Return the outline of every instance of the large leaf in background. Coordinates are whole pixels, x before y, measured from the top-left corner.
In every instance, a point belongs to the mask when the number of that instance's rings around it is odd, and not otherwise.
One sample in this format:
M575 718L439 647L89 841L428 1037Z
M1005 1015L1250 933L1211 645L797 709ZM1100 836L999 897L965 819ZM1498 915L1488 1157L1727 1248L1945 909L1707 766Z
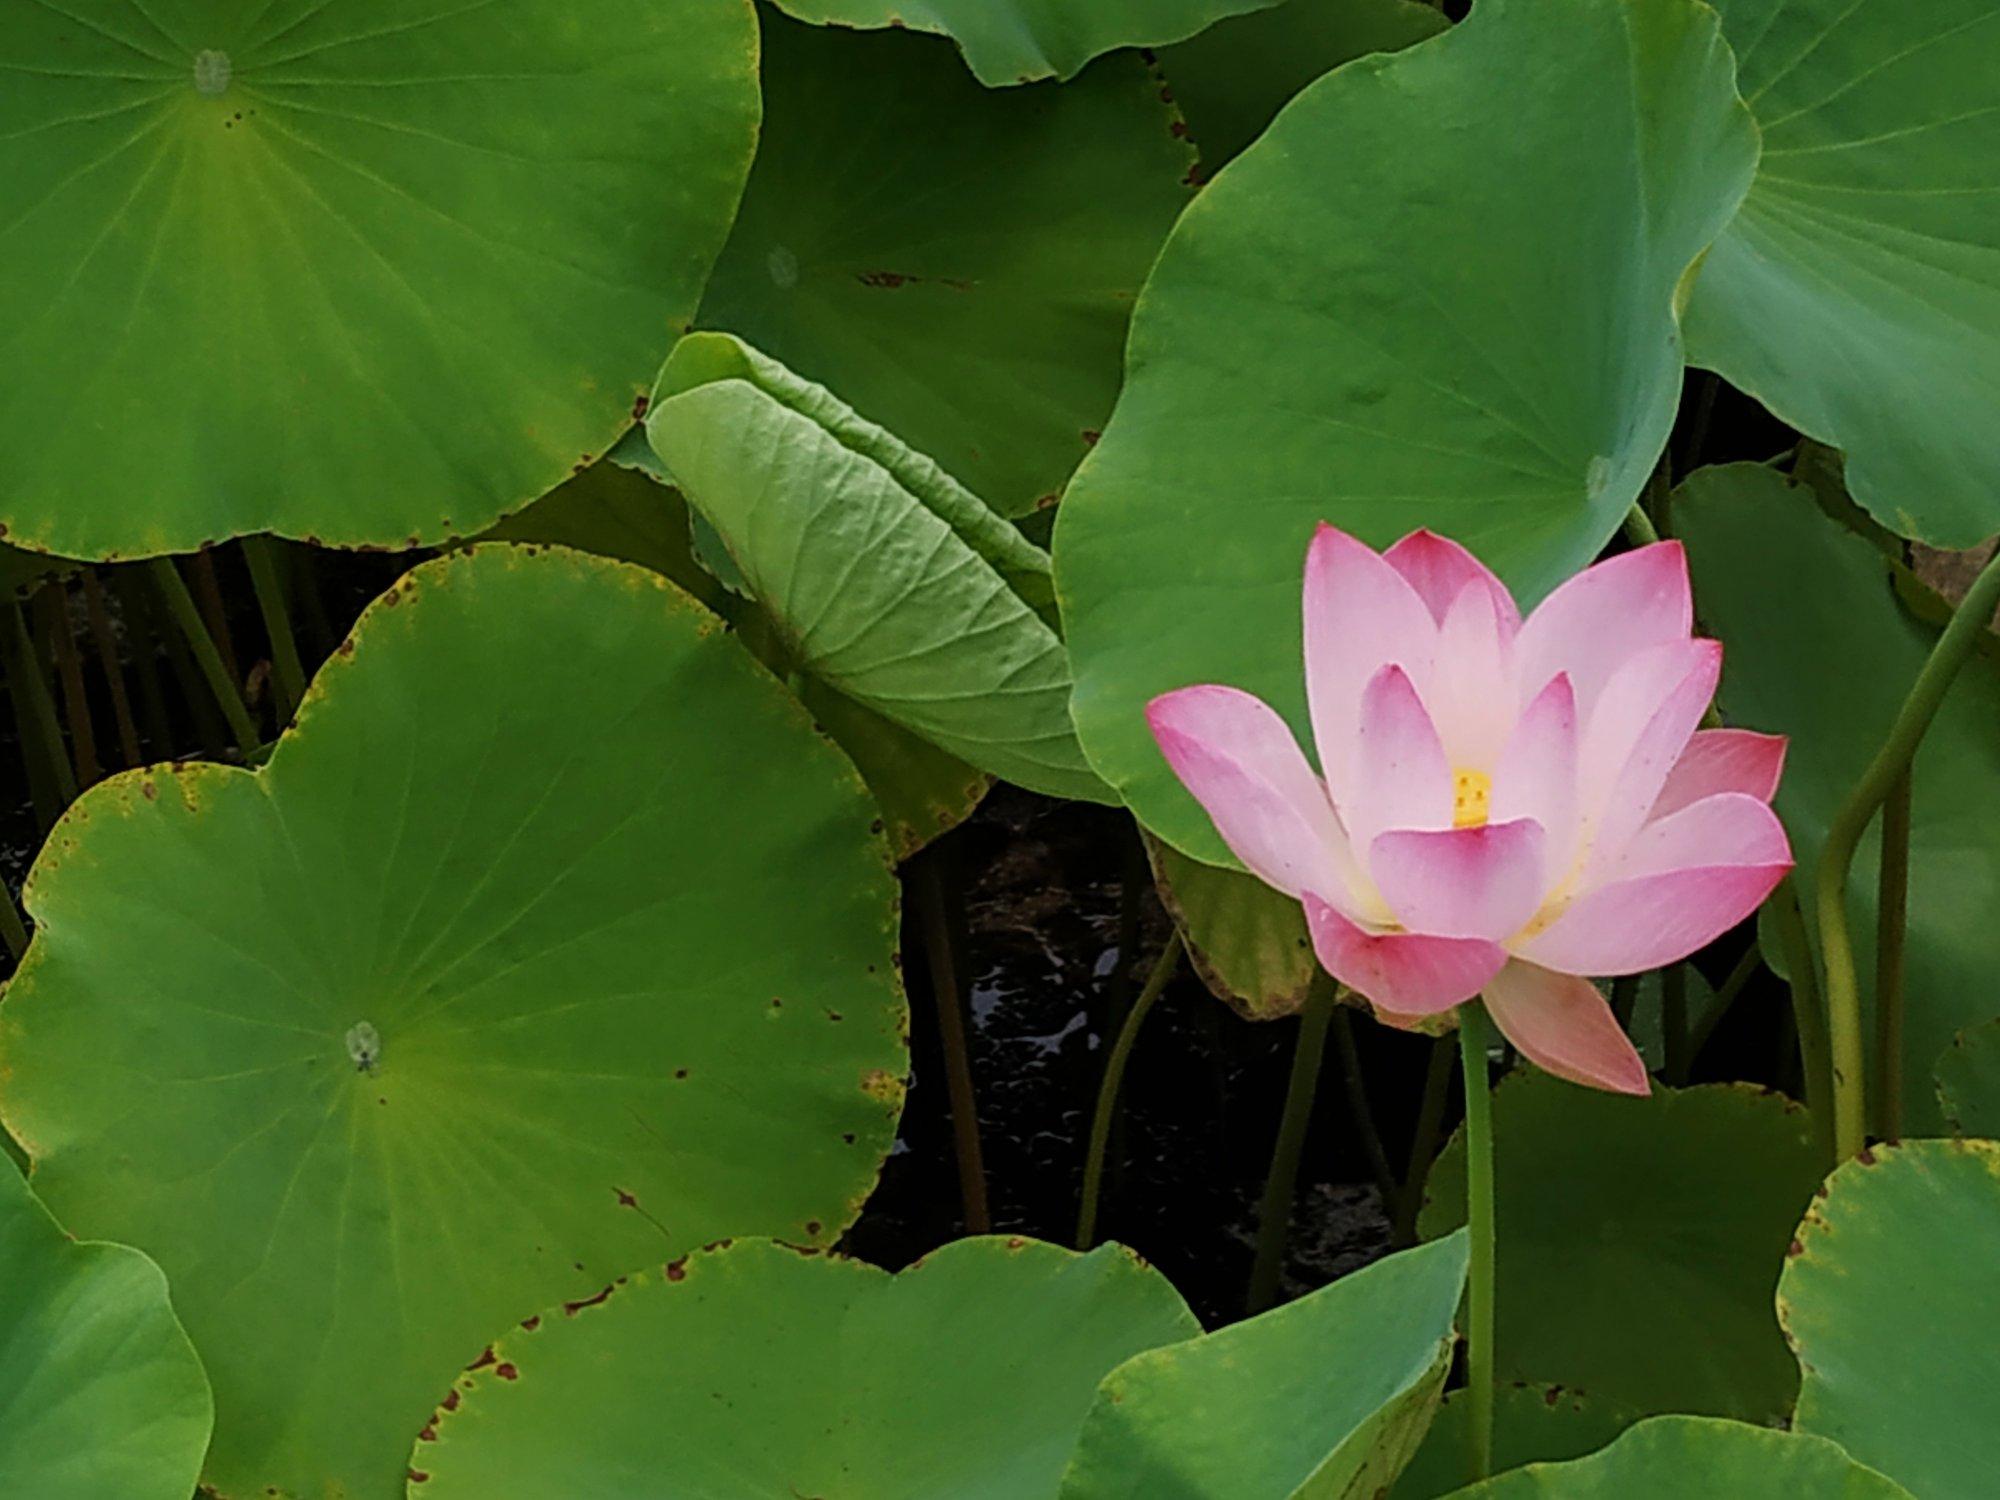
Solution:
M1638 1497L1686 1496L1741 1500L1911 1500L1904 1488L1861 1464L1827 1440L1713 1417L1660 1416L1639 1424L1601 1452L1566 1463L1534 1463L1459 1492L1459 1500L1634 1500Z
M1803 1109L1775 1094L1733 1084L1666 1090L1640 1100L1576 1087L1537 1071L1507 1077L1494 1095L1498 1261L1496 1353L1503 1378L1558 1382L1642 1413L1683 1410L1771 1422L1787 1412L1798 1379L1771 1308L1777 1272L1794 1226L1822 1172ZM1419 1227L1426 1238L1464 1223L1465 1145L1461 1128L1432 1169Z
M764 620L756 605L731 593L710 571L712 563L690 534L691 512L678 492L665 484L665 473L639 428L637 445L621 442L613 453L527 508L483 533L481 539L552 543L646 566L674 581L734 625L745 645L776 671L787 671ZM899 861L963 820L977 805L989 783L985 775L899 726L802 674L789 674L787 683L858 768L884 815L886 839ZM642 453L649 465L627 464L622 458Z
M1567 1387L1503 1382L1495 1391L1493 1469L1500 1472L1527 1464L1578 1458L1604 1447L1634 1423L1633 1413ZM1391 1491L1392 1500L1436 1500L1473 1482L1469 1391L1462 1386L1446 1396L1419 1449Z
M1197 862L1149 836L1143 836L1160 899L1183 937L1190 963L1210 991L1249 1020L1267 1020L1298 1012L1318 968L1300 904L1247 874Z
M953 37L980 83L997 87L1052 77L1068 80L1096 56L1119 48L1156 45L1186 38L1218 19L1273 4L1276 0L773 0L781 9L807 22L857 28L910 27Z
M0 1494L37 1500L186 1500L198 1477L211 1426L212 1402L200 1362L172 1310L164 1276L146 1256L122 1246L74 1243L39 1204L13 1165L0 1161Z
M1381 1494L1414 1450L1432 1416L1455 1342L1453 1319L1466 1283L1466 1238L1459 1237L1395 1254L1289 1305L1202 1337L1140 1354L1109 1375L1098 1391L1059 1493L1062 1500L1261 1500Z
M136 1243L161 1262L217 1392L217 1431L206 1479L225 1495L398 1496L409 1442L439 1394L497 1329L557 1300L590 1295L620 1272L737 1230L830 1244L870 1190L899 1112L906 1012L894 977L895 891L859 780L784 692L694 603L646 570L569 553L489 545L426 563L371 606L259 773L198 764L125 774L88 791L49 838L26 887L39 932L0 1009L0 1112L35 1160L37 1186L70 1229Z
M822 30L767 15L763 72L767 118L742 210L701 307L701 324L738 333L901 435L1010 516L1053 500L1109 415L1119 386L1124 336L1134 297L1187 195L1191 154L1149 70L1133 55L1105 60L1072 84L995 92L980 88L929 37Z
M2000 1018L1961 1031L1938 1058L1933 1068L1939 1107L1954 1134L1991 1139L2000 1138Z
M1753 190L1702 269L1686 316L1690 357L1758 397L1789 424L1847 450L1847 478L1856 499L1891 530L1942 544L1966 546L2000 530L2000 332L2000 122L1993 80L2000 75L2000 8L1990 0L1718 0L1726 35L1737 52L1740 86L1762 126L1764 149Z
M832 402L826 412L800 405L709 359L702 345L683 341L646 419L652 444L693 505L716 527L755 595L781 630L801 670L976 767L1051 796L1116 801L1086 767L1069 719L1069 672L1059 637L988 560L994 540L970 529L980 518L1030 554L1037 551L990 512L945 512L941 497L909 478L908 449L898 458L857 440Z
M1779 1284L1779 1312L1804 1374L1795 1420L1798 1430L1823 1434L1927 1500L1987 1500L2000 1467L2000 1423L1995 1423L1995 1392L2000 1389L2000 1314L1993 1297L1993 1268L2000 1260L2000 1143L1928 1140L1881 1147L1838 1168L1805 1218Z
M1440 8L1416 0L1286 0L1282 4L1222 21L1194 37L1158 52L1158 63L1186 120L1200 158L1199 173L1207 179L1252 142L1301 88L1335 67L1367 53L1395 51L1436 34L1450 24Z
M1054 1487L1100 1378L1133 1353L1194 1335L1199 1326L1168 1282L1118 1245L1081 1255L1025 1239L981 1238L950 1243L895 1277L857 1260L806 1257L773 1242L747 1240L620 1281L606 1297L553 1310L494 1341L494 1362L465 1375L410 1457L425 1500L646 1494L744 1500L804 1497L917 1500L1045 1500Z
M470 533L540 494L614 441L672 339L692 316L747 174L758 119L755 22L749 0L690 0L635 8L618 0L279 0L79 1L0 7L0 53L10 66L0 97L0 348L14 376L0 386L0 518L16 542L85 558L181 551L236 534L266 531L342 544L404 545Z
M1787 766L1775 803L1791 835L1802 889L1809 892L1826 828L1875 752L1935 641L1935 630L1911 618L1898 602L1883 555L1821 513L1810 492L1762 466L1745 464L1698 471L1678 493L1673 510L1676 528L1688 545L1698 611L1705 628L1728 645L1719 701L1733 723L1790 736ZM1931 1065L1961 1028L1989 1019L1997 1009L1993 976L2000 968L2000 799L2000 675L1977 653L1947 696L1915 760L1905 983L1904 1124L1915 1135L1943 1129L1931 1082ZM1860 973L1873 976L1879 822L1862 843L1847 896Z
M1310 87L1187 209L1163 252L1135 314L1126 387L1103 439L1074 480L1057 520L1057 579L1078 685L1073 713L1091 762L1158 835L1207 863L1229 863L1221 840L1157 753L1142 714L1151 696L1194 682L1227 682L1257 693L1305 728L1298 617L1302 560L1315 523L1326 518L1378 545L1425 525L1470 544L1530 602L1596 554L1651 471L1672 421L1682 373L1672 304L1677 283L1747 188L1757 147L1710 10L1692 0L1479 0L1468 22L1400 54L1359 59Z

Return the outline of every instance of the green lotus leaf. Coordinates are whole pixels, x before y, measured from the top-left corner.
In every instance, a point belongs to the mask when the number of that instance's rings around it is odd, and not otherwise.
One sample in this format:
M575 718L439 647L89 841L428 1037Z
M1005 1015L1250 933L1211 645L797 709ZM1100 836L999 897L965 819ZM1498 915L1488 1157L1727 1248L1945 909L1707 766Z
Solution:
M38 1500L185 1500L196 1483L214 1412L202 1366L169 1304L166 1282L157 1265L137 1251L118 1245L73 1242L41 1206L12 1165L0 1161L0 1412L0 1494Z
M1904 1488L1854 1460L1831 1441L1734 1421L1692 1416L1659 1416L1638 1424L1600 1453L1566 1462L1538 1462L1457 1492L1460 1500L1628 1500L1641 1496L1710 1496L1741 1500L1911 1500Z
M1938 1058L1933 1069L1939 1105L1951 1130L1958 1135L1992 1139L2000 1136L2000 1018L1961 1030Z
M1198 1333L1198 1324L1166 1280L1118 1245L1081 1255L1028 1239L979 1238L950 1243L895 1277L857 1260L808 1256L769 1241L745 1240L618 1281L606 1294L565 1305L494 1341L493 1360L464 1375L411 1456L411 1500L498 1500L502 1497L682 1495L724 1500L809 1496L822 1500L1008 1500L1051 1495L1100 1379L1131 1354Z
M1785 1245L1822 1172L1803 1109L1780 1096L1744 1085L1706 1085L1634 1099L1576 1087L1536 1071L1509 1075L1493 1100L1497 1221L1496 1363L1502 1378L1562 1383L1642 1415L1676 1410L1768 1421L1784 1416L1798 1377L1772 1312L1772 1296ZM1428 1238L1464 1223L1465 1145L1461 1128L1432 1167L1419 1231Z
M1159 897L1182 935L1192 966L1211 992L1249 1020L1267 1020L1295 1013L1301 1008L1317 968L1301 905L1243 872L1198 863L1151 836L1144 837Z
M1809 892L1826 829L1882 741L1936 639L1936 630L1911 617L1898 602L1882 554L1822 514L1808 490L1761 466L1742 464L1698 471L1677 494L1673 522L1687 545L1703 627L1729 644L1719 701L1732 722L1790 736L1787 766L1775 803L1791 836L1802 891ZM1996 1010L1991 980L2000 960L2000 809L1991 793L2000 772L2000 671L1975 653L1944 701L1915 759L1905 978L1904 1129L1916 1135L1944 1130L1931 1079L1931 1065L1962 1028L1986 1021ZM1879 819L1856 858L1847 900L1861 975L1874 975ZM1873 1035L1872 1001L1864 994L1864 1034ZM1773 589L1774 570L1782 571L1786 587Z
M1499 1385L1495 1392L1493 1469L1504 1472L1528 1464L1580 1458L1610 1443L1635 1422L1632 1412L1569 1388L1512 1382ZM1446 1396L1422 1443L1391 1492L1392 1500L1435 1500L1473 1483L1469 1398L1463 1386Z
M1118 48L1157 45L1187 38L1218 19L1271 5L1277 0L774 0L780 9L814 24L867 29L905 27L952 37L978 81L992 88L1048 78L1070 79L1094 58Z
M989 92L952 65L937 41L920 36L821 30L767 14L763 71L767 116L742 210L701 307L702 326L733 331L823 385L933 457L1004 514L1019 516L1054 500L1110 413L1120 382L1122 348L1133 299L1187 196L1192 155L1154 78L1135 55L1104 60L1070 85ZM1000 0L970 0L990 11Z
M590 1295L621 1272L743 1228L830 1244L870 1190L899 1113L906 1013L895 976L896 893L859 779L789 698L701 608L653 573L571 552L493 545L452 553L409 574L369 607L260 772L200 764L156 767L101 782L72 807L39 856L25 891L39 931L0 1009L0 1114L35 1159L37 1187L70 1229L138 1244L163 1266L216 1390L217 1428L205 1478L222 1494L370 1500L399 1494L410 1440L441 1392L498 1327L560 1299Z
M1858 4L1851 0L1718 0L1725 32L1737 55L1740 86L1762 128L1764 148L1754 187L1701 272L1687 315L1689 357L1756 396L1792 426L1844 449L1853 496L1890 530L1945 545L1968 546L2000 529L2000 457L1989 437L2000 409L2000 185L1991 168L2000 146L1992 80L2000 70L2000 14L1989 0L1928 0L1921 4Z
M1369 53L1396 51L1443 31L1450 24L1440 8L1414 0L1287 0L1280 4L1220 22L1188 40L1160 50L1158 59L1200 154L1200 174L1207 179L1252 142L1301 88L1335 67Z
M1000 540L980 525L1006 526L963 491L926 489L936 467L914 478L906 448L890 454L856 436L846 417L811 409L727 369L710 370L705 345L689 339L671 362L646 423L651 442L689 500L717 529L754 594L782 632L799 669L979 769L1051 795L1115 802L1085 764L1069 719L1070 680L1061 640L988 559ZM1010 529L1011 549L1036 550ZM677 390L676 367L696 383Z
M882 814L887 842L896 860L901 862L972 815L990 788L992 778L887 718L809 676L799 675L791 684L819 726L844 750L867 784Z
M1311 85L1185 212L1164 249L1135 312L1125 387L1108 429L1068 490L1056 524L1056 577L1076 679L1074 714L1090 762L1156 834L1205 863L1232 863L1208 820L1159 757L1142 715L1150 697L1195 682L1223 682L1256 692L1304 729L1298 614L1303 556L1316 522L1327 519L1378 545L1425 525L1469 544L1529 603L1595 556L1652 470L1673 419L1682 373L1674 312L1675 287L1748 187L1757 145L1711 11L1692 0L1481 0L1466 23L1398 54L1360 58Z
M1292 1303L1203 1337L1138 1354L1107 1377L1099 1388L1060 1491L1061 1500L1270 1500L1381 1494L1407 1460L1430 1421L1454 1346L1453 1319L1465 1285L1468 1249L1463 1235L1395 1254Z
M1824 1435L1927 1500L1984 1500L2000 1463L2000 1427L1993 1422L1993 1391L2000 1386L2000 1341L1996 1341L1991 1269L2000 1253L2000 1144L1983 1140L1927 1140L1882 1147L1840 1166L1805 1217L1779 1283L1778 1311L1804 1374L1794 1423L1799 1430Z
M187 550L226 536L267 531L346 544L408 545L470 534L533 499L614 441L676 332L687 327L746 180L758 119L755 18L749 0L691 0L637 8L610 0L270 0L77 0L4 6L0 34L8 81L0 94L0 321L11 378L0 391L0 518L15 542L93 559Z

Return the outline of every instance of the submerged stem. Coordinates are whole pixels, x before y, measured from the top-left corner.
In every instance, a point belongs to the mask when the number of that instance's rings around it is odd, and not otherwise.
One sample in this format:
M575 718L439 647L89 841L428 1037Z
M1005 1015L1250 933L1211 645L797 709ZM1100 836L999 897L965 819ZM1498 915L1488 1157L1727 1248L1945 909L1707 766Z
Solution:
M1137 998L1130 1007L1107 1058L1094 1112L1084 1173L1076 1238L1077 1249L1088 1251L1095 1243L1106 1155L1126 1066L1144 1021L1177 968L1182 949L1182 937L1176 928L1160 953Z
M988 1233L991 1224L974 1085L945 891L938 867L939 852L935 850L911 866L913 888L922 925L944 1060L965 1227L968 1234Z
M53 805L37 805L38 816L46 828L78 794L74 771L64 746L60 724L38 652L31 638L21 606L10 600L6 606L6 619L0 627L0 647L13 697L24 760L39 768Z
M249 535L241 540L254 591L272 653L273 672L281 697L278 716L281 723L292 719L305 693L305 678L288 611L287 600L270 537Z
M1393 1213L1398 1194L1397 1178L1390 1165L1374 1119L1360 1062L1359 1051L1350 1009L1344 1005L1336 1005L1332 1013L1332 1032L1341 1067L1350 1117L1377 1183L1384 1210Z
M1880 1138L1893 1142L1901 1137L1904 994L1904 961L1907 926L1907 901L1912 810L1912 767L1905 766L1884 803L1879 873L1876 1003L1877 1079L1876 1132Z
M177 626L246 760L253 757L260 744L256 726L184 579L169 556L150 560L146 565L173 623Z
M1856 967L1846 909L1846 885L1862 833L1909 766L1949 688L2000 603L2000 553L1983 568L1938 639L1904 701L1880 750L1861 776L1830 825L1815 874L1815 912L1825 970L1825 994L1831 1046L1837 1161L1856 1155L1866 1144L1865 1058Z
M1281 1118L1259 1211L1258 1239L1247 1298L1247 1311L1253 1315L1273 1305L1282 1274L1299 1162L1312 1112L1327 1034L1337 1000L1336 982L1323 973L1316 973L1304 1004Z
M1492 1467L1494 1404L1494 1357L1495 1245L1493 1152L1485 1011L1476 999L1458 1007L1459 1047L1464 1075L1467 1158L1467 1219L1471 1244L1466 1338L1471 1411L1470 1435L1473 1479L1488 1478Z
M142 764L143 755L102 584L94 568L86 567L82 573L87 618L95 651L111 702L121 753L127 768Z

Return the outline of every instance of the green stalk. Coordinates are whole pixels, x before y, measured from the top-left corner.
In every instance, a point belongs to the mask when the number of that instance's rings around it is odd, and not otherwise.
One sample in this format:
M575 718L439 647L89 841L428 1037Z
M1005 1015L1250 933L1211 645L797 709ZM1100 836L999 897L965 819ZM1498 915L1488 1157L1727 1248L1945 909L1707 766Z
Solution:
M171 557L159 557L146 563L173 623L178 627L218 707L222 712L245 760L253 758L260 744L259 734L241 695L226 666L218 647Z
M1392 1225L1392 1243L1400 1247L1414 1244L1415 1225L1422 1201L1422 1190L1436 1155L1458 1051L1454 1044L1441 1037L1434 1039L1405 1174Z
M1177 968L1182 951L1181 933L1175 929L1160 953L1137 998L1130 1007L1107 1058L1095 1106L1084 1173L1076 1238L1077 1249L1087 1252L1095 1243L1107 1150L1126 1066L1145 1020Z
M86 567L82 574L87 618L100 669L104 676L111 702L122 757L127 768L142 764L143 756L103 588L95 568Z
M1494 1358L1495 1244L1493 1151L1487 1047L1487 1024L1482 1002L1475 1000L1458 1007L1459 1047L1464 1075L1467 1158L1467 1219L1470 1237L1470 1270L1466 1337L1471 1410L1470 1430L1472 1475L1476 1481L1489 1477L1492 1467L1494 1407Z
M1347 1005L1336 1005L1332 1014L1332 1032L1341 1067L1350 1117L1377 1183L1385 1211L1393 1213L1398 1195L1397 1179L1390 1165L1374 1119L1361 1067L1351 1010Z
M188 570L193 576L193 597L197 600L199 611L215 643L229 677L240 685L246 678L237 655L228 623L227 612L213 553L204 549L188 555Z
M911 867L938 1020L958 1169L964 1225L968 1235L989 1232L991 1224L974 1084L956 964L951 938L949 912L938 864L939 852L935 849Z
M61 728L38 653L31 638L21 606L11 600L7 603L4 636L0 636L0 646L14 698L24 759L32 752L53 795L54 807L38 806L38 815L45 826L52 826L62 809L75 799L78 789L74 772L64 747Z
M29 946L30 938L20 910L10 889L0 879L0 939L16 963L24 956Z
M1336 983L1323 973L1316 973L1303 1007L1288 1086L1259 1213L1259 1233L1247 1297L1247 1311L1253 1315L1273 1305L1282 1273L1299 1163L1310 1122L1327 1034L1337 1000Z
M1668 1082L1677 1086L1686 1082L1690 1061L1686 963L1680 960L1667 966L1661 974L1661 994L1664 1072Z
M1878 1137L1893 1143L1901 1138L1905 948L1907 928L1907 903L1912 810L1912 768L1906 766L1884 803L1879 874L1876 1004L1878 1093L1876 1127Z
M1835 1141L1830 1048L1815 959L1807 937L1796 879L1789 874L1773 895L1769 908L1790 975L1790 985L1807 1105L1813 1121L1815 1140L1825 1160L1832 1161Z
M1843 1162L1859 1153L1866 1144L1866 1083L1859 990L1845 901L1848 877L1863 831L1910 765L1946 693L2000 604L2000 553L1984 567L1947 624L1907 696L1880 751L1861 776L1829 828L1816 871L1815 912L1825 970L1825 993L1831 1043L1836 1159Z
M1609 1004L1617 1021L1622 1029L1629 1031L1636 1002L1640 976L1636 973L1614 977L1612 981Z
M68 725L70 750L77 784L81 788L93 785L101 776L88 697L72 627L66 582L55 580L40 590L33 602L44 618L42 623L62 696L63 715Z
M1634 504L1628 512L1623 524L1624 535L1635 547L1656 543L1662 539L1651 518L1640 504Z
M290 722L305 693L305 676L288 612L286 595L270 539L264 536L247 536L241 540L254 591L272 651L273 672L280 695L278 721Z
M172 717L167 707L159 661L161 649L149 592L140 575L141 565L111 568L106 574L110 591L118 602L132 666L139 688L139 706L153 758L158 759L171 755L175 742ZM213 710L204 699L200 701L202 710L213 719Z

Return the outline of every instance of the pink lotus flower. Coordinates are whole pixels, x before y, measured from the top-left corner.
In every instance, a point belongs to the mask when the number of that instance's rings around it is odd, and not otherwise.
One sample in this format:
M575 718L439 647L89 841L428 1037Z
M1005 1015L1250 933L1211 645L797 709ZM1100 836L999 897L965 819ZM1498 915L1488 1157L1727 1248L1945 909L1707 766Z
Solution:
M1688 955L1753 913L1793 863L1785 833L1769 806L1783 766L1784 739L1734 729L1698 730L1719 678L1720 643L1691 637L1692 605L1683 551L1674 541L1644 547L1591 567L1557 588L1524 623L1506 587L1462 546L1423 530L1380 553L1323 524L1307 552L1303 606L1308 706L1321 772L1316 775L1283 719L1255 696L1221 684L1188 687L1154 699L1147 716L1164 755L1246 869L1303 904L1319 961L1392 1024L1408 1025L1481 995L1496 1025L1525 1057L1577 1083L1638 1095L1650 1090L1645 1066L1590 978L1646 971Z

